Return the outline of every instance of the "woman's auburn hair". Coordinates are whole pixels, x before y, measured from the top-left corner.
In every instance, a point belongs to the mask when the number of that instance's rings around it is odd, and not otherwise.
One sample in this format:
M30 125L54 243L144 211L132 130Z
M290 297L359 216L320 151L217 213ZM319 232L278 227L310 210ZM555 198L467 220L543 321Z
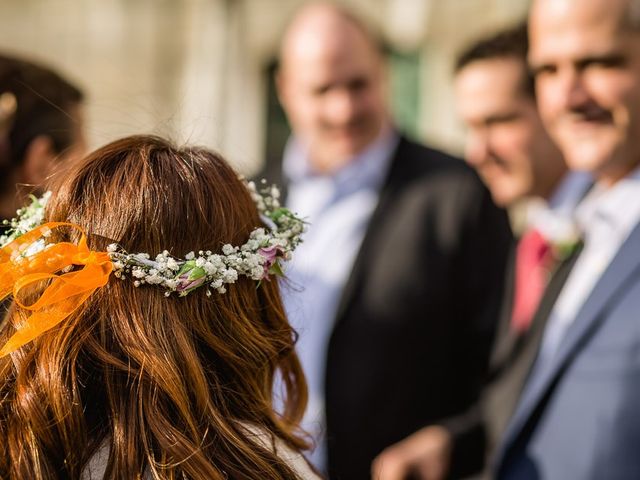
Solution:
M294 349L295 335L285 316L277 281L256 282L242 276L225 294L206 295L204 286L185 297L166 297L160 287L135 287L131 281L113 278L89 299L82 310L12 355L0 359L0 480L79 478L98 449L107 445L110 451L104 479L135 479L146 475L159 479L294 479L297 475L272 448L276 438L298 453L309 446L297 426L306 406L307 392L301 367ZM88 232L90 249L103 251L114 241L130 252L159 253L166 249L178 258L197 250L219 251L224 243L243 245L252 230L261 225L257 210L245 185L221 157L203 148L178 148L162 138L134 135L99 149L55 178L46 216L48 221L66 221L78 224ZM12 304L0 332L0 342L5 342L26 314ZM272 402L275 372L283 378L284 412L276 413ZM60 240L77 240L77 233L62 234ZM255 431L274 436L266 439Z

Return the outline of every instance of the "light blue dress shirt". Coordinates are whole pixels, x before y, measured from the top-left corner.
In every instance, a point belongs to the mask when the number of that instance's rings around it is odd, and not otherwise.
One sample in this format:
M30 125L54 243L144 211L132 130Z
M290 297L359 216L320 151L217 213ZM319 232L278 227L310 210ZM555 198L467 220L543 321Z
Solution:
M287 206L310 223L303 242L298 248L286 271L287 279L281 287L288 319L299 334L297 349L306 377L309 389L309 402L302 426L314 439L316 447L310 457L311 462L323 472L326 465L324 442L325 423L324 416L324 380L327 349L341 295L364 237L369 220L378 202L379 193L389 169L391 159L399 140L398 134L388 130L372 144L338 171L330 175L315 174L311 168L305 151L295 138L290 139L286 148L283 167L285 175L290 182Z
M640 218L640 168L610 187L597 184L575 210L575 218L584 236L584 247L571 272L550 314L544 333L539 353L533 368L532 377L538 375L550 365L563 339L595 285Z

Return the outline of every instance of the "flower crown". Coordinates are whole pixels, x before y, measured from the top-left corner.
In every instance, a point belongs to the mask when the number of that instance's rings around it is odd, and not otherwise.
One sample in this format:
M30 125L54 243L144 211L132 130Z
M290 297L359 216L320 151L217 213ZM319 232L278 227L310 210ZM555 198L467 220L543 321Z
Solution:
M60 222L42 223L47 202L51 194L47 192L40 198L33 197L29 205L17 211L17 218L2 222L9 227L8 232L0 237L0 300L11 293L19 306L34 312L0 351L0 357L14 351L57 324L73 312L98 288L106 284L111 274L122 280L132 278L134 286L153 285L164 287L166 297L174 292L183 297L199 287L207 286L207 295L211 295L211 289L225 294L227 284L235 283L241 275L257 281L269 280L270 275L283 275L279 261L290 259L292 253L302 240L301 236L305 229L305 222L279 203L279 190L274 186L267 186L264 181L260 189L252 182L246 184L266 227L255 228L242 246L223 245L220 254L209 251L188 252L182 260L171 256L167 250L153 257L147 253L129 253L117 244L108 245L106 252L89 251L85 231L75 224ZM20 300L20 293L26 286L48 279L53 281L33 305L24 305ZM49 240L52 231L61 228L73 228L81 233L80 241L76 244L65 242L54 243ZM83 266L79 270L73 266Z

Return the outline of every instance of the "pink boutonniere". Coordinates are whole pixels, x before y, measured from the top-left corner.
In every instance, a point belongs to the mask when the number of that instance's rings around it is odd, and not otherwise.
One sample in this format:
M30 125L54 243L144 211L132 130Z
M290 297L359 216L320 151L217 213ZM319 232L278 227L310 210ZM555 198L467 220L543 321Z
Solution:
M549 245L549 255L553 261L552 263L556 265L571 256L583 243L582 232L576 223L570 218L557 215L547 217L545 223L539 229Z

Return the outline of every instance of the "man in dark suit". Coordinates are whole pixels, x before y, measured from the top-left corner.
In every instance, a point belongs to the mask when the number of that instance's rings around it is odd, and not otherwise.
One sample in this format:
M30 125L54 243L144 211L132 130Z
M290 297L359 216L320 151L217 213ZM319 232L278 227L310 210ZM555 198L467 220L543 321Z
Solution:
M513 411L539 343L546 311L557 295L559 286L564 281L571 258L550 266L551 258L539 258L546 263L545 270L556 270L548 286L546 282L531 303L515 309L523 290L528 294L533 293L534 285L518 285L517 278L525 278L529 282L535 277L529 272L521 272L523 267L517 262L526 252L523 247L532 234L543 233L545 240L551 240L553 224L563 220L569 221L575 206L583 196L591 181L589 176L567 173L566 163L544 128L536 106L533 79L528 72L527 59L528 42L526 25L521 25L478 40L459 56L455 70L455 89L457 109L467 129L466 160L478 171L498 205L510 207L526 198L530 201L529 208L524 212L526 229L521 247L513 249L508 271L503 309L491 360L490 376L481 396L481 401L464 414L441 421L438 426L427 426L381 454L374 465L373 477L380 480L402 480L408 472L415 471L420 478L435 480L447 478L449 467L462 445L487 443L486 449L488 457L500 438Z
M596 183L575 212L584 233L584 246L548 316L535 361L498 450L494 465L495 476L499 479L529 480L546 479L616 480L640 478L640 458L636 449L640 439L640 321L640 40L640 1L630 0L534 0L530 16L530 41L529 62L535 76L538 106L545 125L560 148L570 168L594 172Z
M486 368L500 300L506 257L511 236L505 212L497 208L474 172L461 161L408 140L395 130L387 109L383 58L378 44L362 23L338 7L315 3L300 11L285 33L278 76L279 95L294 131L282 162L288 185L287 205L309 219L311 226L299 253L287 273L294 288L284 290L287 313L300 334L298 349L310 385L310 406L304 426L320 441L316 463L322 467L322 446L328 446L328 472L333 479L369 479L371 461L382 450L422 426L466 410L475 401Z

